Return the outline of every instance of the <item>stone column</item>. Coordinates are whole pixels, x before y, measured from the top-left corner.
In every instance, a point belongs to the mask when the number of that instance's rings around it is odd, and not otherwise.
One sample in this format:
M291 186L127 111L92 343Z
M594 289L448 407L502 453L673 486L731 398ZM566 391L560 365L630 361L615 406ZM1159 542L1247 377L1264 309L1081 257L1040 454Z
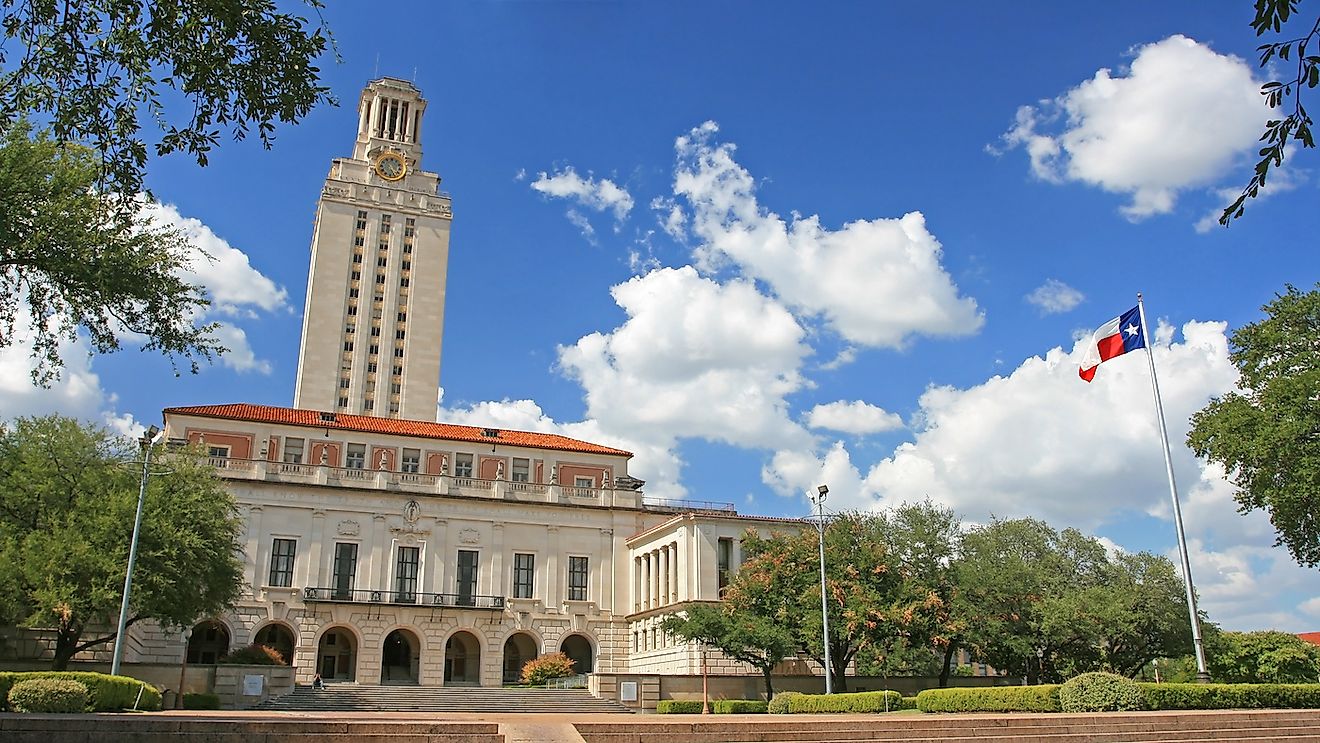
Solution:
M660 565L660 553L658 548L651 551L653 568L652 573L652 580L650 588L652 595L652 606L656 607L660 606L660 591L659 589L661 576Z
M634 556L634 572L632 586L633 612L641 611L642 606L642 591L643 581L642 558L639 556Z
M559 539L559 527L550 525L547 529L547 567L545 579L545 607L558 609L562 604L562 595L561 585L563 581L560 574L559 561L560 546Z
M317 510L312 513L312 528L305 569L304 586L319 587L327 584L322 582L321 577L323 568L322 561L324 535L325 511Z
M661 567L661 578L658 584L660 591L660 605L664 605L669 603L669 588L670 564L669 547L666 545L661 548L659 552Z
M389 550L390 542L386 530L386 518L382 515L374 515L371 540L371 566L367 573L371 584L367 588L371 590L385 591L389 588L386 584L388 574Z
M671 603L676 603L679 599L678 545L680 544L676 541L670 544L671 566L670 599Z
M508 596L506 588L509 584L505 579L503 564L504 542L504 524L495 522L492 526L493 537L492 542L491 569L491 585L488 591L489 595Z
M249 579L253 596L259 595L260 588L264 583L262 575L262 551L261 544L263 507L255 505L248 510L248 529L246 551L252 565L252 571Z

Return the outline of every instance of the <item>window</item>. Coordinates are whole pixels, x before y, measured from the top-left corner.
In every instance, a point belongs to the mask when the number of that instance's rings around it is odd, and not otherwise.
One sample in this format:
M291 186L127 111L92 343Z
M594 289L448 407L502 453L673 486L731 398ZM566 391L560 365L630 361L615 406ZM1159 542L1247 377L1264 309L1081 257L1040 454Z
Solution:
M588 565L588 557L582 557L570 556L568 571L568 600L587 601Z
M360 290L355 287L349 289L349 298L358 298L360 295Z
M408 260L404 260L402 263L401 269L407 271L405 270L410 270L411 266L411 262Z
M416 595L419 559L420 547L399 546L397 550L395 586L395 601L402 603L415 603Z
M404 254L412 254L412 246L411 242L405 242L403 249Z
M474 603L473 598L476 588L479 552L472 550L458 550L458 565L456 575L456 592L458 596L457 604L470 606Z
M292 585L293 571L296 547L296 539L274 538L270 567L269 585L276 587L288 587Z
M396 330L396 339L401 340L405 339L406 331L401 329Z
M351 600L354 587L358 547L357 543L336 543L333 570L333 598L340 600Z
M511 480L515 482L529 482L530 463L528 459L515 457L512 461L512 467Z
M374 343L369 345L369 355L374 356L379 353L379 345Z
M374 409L374 401L370 399L364 400L364 410L370 411Z
M391 216L387 214L382 214L380 221L380 231L382 235L386 235L390 233Z
M377 284L384 284L386 279L385 274L377 274L375 280Z
M575 476L574 482L574 486L578 488L594 488L596 483L594 477L586 476Z
M365 239L363 235L357 235L354 239L353 247L363 247L364 245ZM360 262L360 256L355 256L355 262Z
M417 449L410 449L404 448L402 456L402 466L401 471L407 473L415 473L419 472L420 458L420 451Z
M346 324L345 331L347 334L351 334L355 332L355 325L351 324Z
M351 317L357 315L357 306L354 304L348 306L347 311L347 315Z
M377 264L378 267L387 267L388 260L386 256L383 255L378 257Z
M347 447L347 467L353 469L363 469L365 462L365 445L350 443Z
M345 408L348 406L348 397L340 397L338 401L338 407Z
M354 346L352 341L345 341L343 345L343 349L345 352L349 352L353 351Z
M341 389L348 389L350 386L350 380L347 378L342 378L339 385Z
M367 365L367 374L375 374L377 371L377 362L369 362Z
M473 454L468 454L460 453L455 455L455 468L454 473L456 477L465 478L471 478L473 475Z
M361 272L357 270L353 270L351 274L351 279L356 281L361 279Z
M300 464L303 460L305 439L301 438L286 438L284 442L283 461L287 463Z
M356 264L360 264L363 258L362 253L358 252L354 252L352 259L352 263Z
M401 383L391 383L390 388L392 394L401 394Z
M532 598L533 594L534 572L534 566L535 558L533 554L525 553L514 553L513 598Z
M393 365L391 373L395 376L400 376L402 373L402 365Z
M404 354L404 348L395 348L393 354L395 358L403 358Z
M370 331L370 335L373 337L379 337L381 334L381 328L373 326Z
M410 284L410 280L407 276L400 279L400 287L408 287Z
M717 549L717 572L718 594L723 599L729 584L732 565L733 538L718 538Z
M399 413L400 409L400 405L396 402L391 402L389 406L389 411L391 414L395 414Z
M228 458L230 451L230 447L226 446L215 446L213 445L208 447L208 456L215 458Z

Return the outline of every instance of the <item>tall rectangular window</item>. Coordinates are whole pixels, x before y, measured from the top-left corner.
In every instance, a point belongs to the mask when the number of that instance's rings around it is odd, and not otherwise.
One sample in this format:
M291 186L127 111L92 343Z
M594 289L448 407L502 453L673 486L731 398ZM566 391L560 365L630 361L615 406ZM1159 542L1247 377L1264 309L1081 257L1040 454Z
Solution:
M465 478L471 478L473 475L473 454L468 454L460 453L455 455L455 469L454 473L456 477Z
M511 480L515 482L529 482L530 478L530 464L528 459L515 457L512 461L512 467Z
M568 568L568 600L587 600L588 578L588 557L570 556Z
M417 449L410 449L404 448L402 454L402 464L401 471L407 473L415 473L419 472L420 466L420 451Z
M395 579L395 601L401 603L415 603L416 597L420 548L416 547L398 546L397 553Z
M718 595L722 598L725 594L729 585L732 566L733 538L719 538L717 544L717 569Z
M333 598L340 600L351 600L354 587L358 548L357 543L336 543L333 571Z
M472 550L458 550L458 562L456 574L456 592L458 596L458 604L470 606L474 603L473 597L476 590L479 552Z
M296 546L296 539L274 538L269 577L269 585L275 587L291 587L292 583Z
M514 560L513 593L514 598L532 598L533 594L535 555L528 553L515 553Z
M305 439L301 438L286 438L284 442L283 461L287 463L299 464L303 462Z
M346 460L346 467L353 469L363 469L365 465L365 444L359 444L349 443L347 447Z

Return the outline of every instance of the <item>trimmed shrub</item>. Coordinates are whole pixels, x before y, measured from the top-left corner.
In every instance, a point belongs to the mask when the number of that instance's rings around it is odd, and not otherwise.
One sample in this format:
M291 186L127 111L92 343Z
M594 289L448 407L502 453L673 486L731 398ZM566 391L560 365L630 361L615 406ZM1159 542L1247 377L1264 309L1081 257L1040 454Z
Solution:
M703 705L701 700L674 700L661 700L657 702L656 711L659 714L701 714Z
M534 685L540 685L551 679L567 677L574 675L574 662L561 652L556 652L543 655L527 662L523 667L521 677L523 683Z
M1143 709L1145 705L1144 695L1138 683L1126 677L1117 674L1102 672L1092 672L1079 675L1065 682L1059 689L1059 697L1061 712L1072 712L1133 711Z
M918 710L917 696L903 696L901 698L900 705L898 709L903 710Z
M800 695L791 698L788 704L790 713L800 714L829 713L871 713L897 710L901 702L901 695L894 691L877 691L873 692L844 693L824 695Z
M64 679L38 678L21 680L13 684L8 694L8 705L14 712L27 713L79 713L88 710L89 691L86 686L76 681Z
M920 692L917 697L918 708L924 712L1060 712L1059 685L1050 684L1033 686L969 687L930 689Z
M799 692L793 691L783 691L775 694L766 707L769 714L789 714L791 701L795 697L803 695Z
M1155 710L1246 709L1262 708L1283 709L1320 709L1320 684L1249 684L1139 683L1146 707Z
M723 699L712 701L711 706L712 712L716 714L766 714L768 706L766 702L759 700Z
M0 672L0 711L7 711L7 698L9 690L18 678L19 674L14 672Z
M239 665L288 665L282 654L277 650L271 647L254 643L250 645L237 649L218 659L216 663Z
M183 696L183 708L187 710L220 710L220 699L218 695L211 693L185 693Z
M59 679L79 682L88 690L91 711L110 712L133 708L136 701L138 710L157 710L161 708L162 696L160 691L151 685L130 677L90 672L64 671L40 671L0 674L0 690L8 691L8 686L21 681L35 679ZM0 695L0 702L6 698ZM142 696L139 702L139 689Z

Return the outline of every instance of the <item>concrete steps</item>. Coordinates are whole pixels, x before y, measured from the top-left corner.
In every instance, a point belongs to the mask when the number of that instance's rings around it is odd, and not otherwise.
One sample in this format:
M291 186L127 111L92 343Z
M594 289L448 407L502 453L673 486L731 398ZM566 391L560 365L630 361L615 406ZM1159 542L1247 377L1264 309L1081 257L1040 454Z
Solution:
M119 715L0 715L0 739L8 743L167 743L280 743L287 741L300 743L507 743L496 722L429 721L363 721L349 720L321 721L302 719L236 719L232 717Z
M1114 713L1095 715L933 715L740 717L719 719L687 715L640 719L638 723L580 722L575 725L585 743L642 743L662 739L692 743L927 743L1220 743L1299 743L1320 741L1320 710L1246 710L1242 711Z
M323 690L301 685L288 695L267 700L258 706L258 710L283 711L355 712L366 711L505 713L609 713L630 712L628 708L611 701L599 699L582 689L564 689L366 685L339 683L327 685Z

